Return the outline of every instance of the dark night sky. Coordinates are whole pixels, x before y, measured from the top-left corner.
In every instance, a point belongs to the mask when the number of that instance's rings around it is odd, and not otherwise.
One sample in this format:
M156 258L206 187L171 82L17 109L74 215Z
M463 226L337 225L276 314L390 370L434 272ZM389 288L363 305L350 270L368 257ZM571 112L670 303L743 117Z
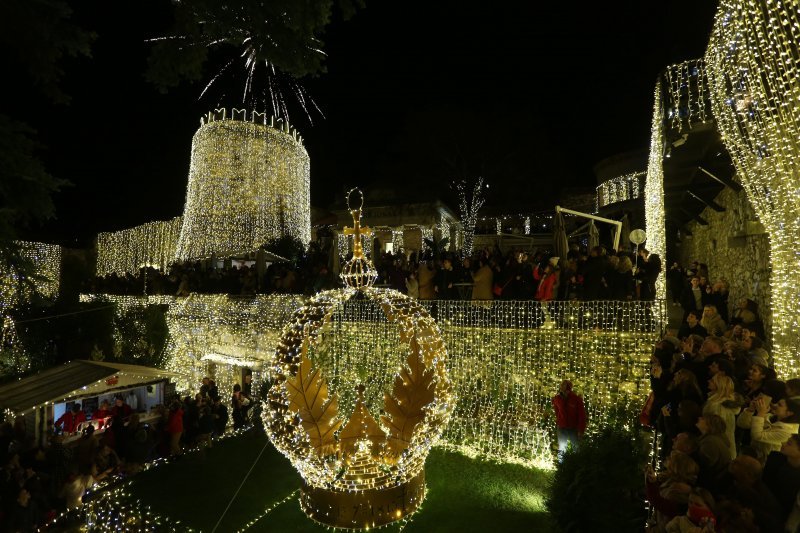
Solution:
M448 197L448 184L457 177L482 175L492 184L488 203L528 211L552 205L554 195L562 186L594 186L593 165L614 153L648 147L654 83L659 72L668 64L703 55L716 3L711 0L584 2L487 2L371 0L351 21L334 21L324 37L328 72L304 83L326 116L314 115L313 127L295 111L292 121L302 133L311 159L312 205L327 207L345 186L394 183L408 195ZM75 2L75 19L98 34L92 58L66 61L63 88L72 98L71 106L61 107L43 103L25 80L5 87L4 112L33 124L45 149L42 154L50 172L74 183L56 197L58 221L35 233L36 238L67 243L84 240L97 231L110 231L182 213L192 137L202 114L219 103L241 107L236 98L197 100L205 82L161 94L142 79L148 47L143 40L165 32L164 0L92 1Z

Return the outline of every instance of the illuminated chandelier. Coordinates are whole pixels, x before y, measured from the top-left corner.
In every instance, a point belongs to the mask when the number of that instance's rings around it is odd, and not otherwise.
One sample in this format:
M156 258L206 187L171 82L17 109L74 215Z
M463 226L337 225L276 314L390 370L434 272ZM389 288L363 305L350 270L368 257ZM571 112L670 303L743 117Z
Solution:
M348 207L353 218L353 227L344 230L354 238L353 256L342 269L343 288L319 293L297 312L282 334L273 361L275 379L266 399L262 416L269 436L276 448L289 458L303 478L300 505L311 519L329 526L357 529L377 527L404 518L417 509L425 496L424 465L427 454L442 434L455 405L446 368L447 351L435 321L417 301L397 291L371 287L378 276L371 261L363 255L361 237L370 235L370 229L360 226L363 194L355 189L348 194ZM365 299L379 306L388 322L397 326L399 337L386 375L347 373L347 362L331 361L323 346L337 333L332 316L353 298ZM354 191L361 195L361 206L350 208L350 197ZM337 383L336 391L329 391L328 377ZM358 321L349 324L358 337ZM347 406L339 400L346 397L352 400ZM351 410L351 416L346 420L343 412ZM356 353L351 357L364 359L364 355ZM378 421L372 413L382 413Z

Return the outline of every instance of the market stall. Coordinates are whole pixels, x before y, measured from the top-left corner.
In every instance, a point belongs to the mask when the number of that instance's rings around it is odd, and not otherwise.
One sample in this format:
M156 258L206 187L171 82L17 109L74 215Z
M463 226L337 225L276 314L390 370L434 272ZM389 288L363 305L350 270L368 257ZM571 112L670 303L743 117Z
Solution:
M78 424L69 432L77 435L90 424L98 430L104 430L104 421L91 419L105 400L111 408L119 396L133 413L140 413L143 422L155 420L154 407L159 405L175 391L169 379L179 377L177 373L151 367L99 361L76 360L0 387L0 407L4 412L6 420L23 416L28 435L33 435L37 443L43 443L54 422L60 419L63 414L78 404L85 420Z

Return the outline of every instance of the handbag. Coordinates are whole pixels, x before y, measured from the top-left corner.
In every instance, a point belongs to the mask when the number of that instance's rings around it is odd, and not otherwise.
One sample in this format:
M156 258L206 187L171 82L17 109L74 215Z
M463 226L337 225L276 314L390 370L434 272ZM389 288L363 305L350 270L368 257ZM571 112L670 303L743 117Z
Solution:
M655 397L653 391L651 391L648 396L646 401L639 415L639 421L643 426L650 427L652 426L651 416L650 415L654 402Z
M492 291L494 295L498 297L501 296L504 290L511 280L508 280L506 283L501 286L499 283L495 283L492 288Z

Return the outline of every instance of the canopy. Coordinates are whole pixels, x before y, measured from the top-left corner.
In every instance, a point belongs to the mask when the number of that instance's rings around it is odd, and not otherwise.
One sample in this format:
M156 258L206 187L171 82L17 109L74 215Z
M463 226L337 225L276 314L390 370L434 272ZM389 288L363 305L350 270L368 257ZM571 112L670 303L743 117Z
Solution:
M8 409L19 414L41 405L76 397L100 394L109 390L131 387L173 377L179 377L177 373L150 367L98 361L76 360L63 365L45 370L37 374L0 387L0 408Z
M594 225L594 220L590 220L588 230L588 249L590 250L598 246L599 246L599 232L595 224Z
M563 218L563 216L559 210L556 210L553 228L553 236L554 248L553 255L561 258L565 262L569 249L569 244L567 239L566 230Z

